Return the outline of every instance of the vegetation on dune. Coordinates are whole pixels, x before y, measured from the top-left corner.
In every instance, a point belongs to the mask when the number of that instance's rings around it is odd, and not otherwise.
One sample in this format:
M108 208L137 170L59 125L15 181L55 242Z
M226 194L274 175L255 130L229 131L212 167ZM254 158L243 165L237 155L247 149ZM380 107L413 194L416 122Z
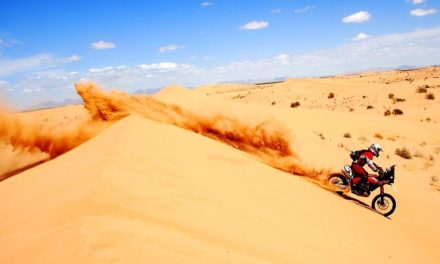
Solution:
M433 93L430 93L426 94L425 98L429 100L434 100L435 98L434 94Z
M395 150L395 154L405 159L412 159L412 156L410 152L406 147L401 147L403 148L398 148Z
M427 93L427 89L424 87L419 87L416 89L416 93Z
M292 102L290 106L291 108L295 108L300 106L300 102L296 101L298 102Z
M403 115L403 111L399 109L394 109L392 113L395 115Z
M374 137L378 138L379 139L383 139L383 136L379 133L375 133Z

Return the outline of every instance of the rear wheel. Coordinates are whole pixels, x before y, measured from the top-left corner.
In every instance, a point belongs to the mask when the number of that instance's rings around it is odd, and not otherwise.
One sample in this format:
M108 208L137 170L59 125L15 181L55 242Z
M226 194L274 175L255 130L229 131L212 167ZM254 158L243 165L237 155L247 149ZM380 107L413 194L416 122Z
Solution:
M380 194L374 197L373 201L372 202L372 208L379 212L380 213L385 216L389 216L390 215L395 211L396 207L396 202L394 198L389 194L385 193L383 196Z
M329 185L338 190L343 190L347 189L348 185L348 181L345 176L337 174L333 175L329 178Z

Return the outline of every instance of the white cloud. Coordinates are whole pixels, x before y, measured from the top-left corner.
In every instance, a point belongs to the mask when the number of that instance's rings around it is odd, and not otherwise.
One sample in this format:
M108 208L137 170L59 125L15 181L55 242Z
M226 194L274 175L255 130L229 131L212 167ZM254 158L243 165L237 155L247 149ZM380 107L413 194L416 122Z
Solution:
M249 22L241 26L240 28L244 30L256 30L266 28L268 27L269 23L268 21L258 21L254 20L254 21Z
M271 13L276 14L278 14L282 13L282 10L280 9L275 9L271 10Z
M307 6L295 9L294 12L297 13L304 13L311 10L315 9L315 6L311 5L309 5Z
M429 8L431 9L414 9L410 11L410 14L414 16L424 16L433 14L437 13L437 9L433 8Z
M28 57L16 59L12 59L8 60L0 58L0 76L5 76L23 72L47 69L55 67L64 64L80 60L82 58L78 55L73 55L69 57L65 58L61 57L55 57L51 55L47 54L41 54Z
M342 21L344 23L362 23L367 21L370 20L371 16L367 11L359 11L359 12L352 14L343 18Z
M202 2L201 5L203 7L208 7L212 5L214 3L210 2Z
M55 69L29 74L20 80L6 84L0 82L0 88L14 89L13 93L5 93L10 102L25 105L35 104L36 97L46 100L58 101L75 96L74 83L80 80L91 80L107 88L115 88L131 92L139 89L163 87L172 83L178 83L188 86L195 86L208 83L243 80L268 80L278 77L317 76L330 75L363 70L375 67L396 67L402 65L414 65L418 66L438 64L440 60L440 26L431 28L402 33L379 36L372 36L362 41L351 42L335 48L323 49L301 54L279 54L263 60L252 60L238 61L204 68L191 64L183 64L175 62L162 62L129 66L111 66L80 72L69 72ZM53 57L46 55L48 57L37 59L37 65L43 61L54 61ZM25 89L32 91L24 96ZM4 70L2 66L0 62L0 70Z
M1 37L0 40L0 46L3 42L3 39Z
M420 4L425 2L427 0L412 0L410 1L414 4Z
M92 48L101 50L104 49L111 49L116 47L116 45L115 44L111 42L108 42L101 40L100 41L92 43L91 46Z
M0 95L4 93L9 93L14 91L14 88L7 82L3 80L0 80Z
M360 33L354 37L353 40L356 41L364 40L370 38L371 36L364 33Z
M81 56L75 54L71 56L67 58L66 57L66 62L73 62L78 61L82 59Z
M180 49L184 48L185 47L181 46L175 44L171 44L167 46L163 46L159 48L159 52L161 53L172 52L177 50Z

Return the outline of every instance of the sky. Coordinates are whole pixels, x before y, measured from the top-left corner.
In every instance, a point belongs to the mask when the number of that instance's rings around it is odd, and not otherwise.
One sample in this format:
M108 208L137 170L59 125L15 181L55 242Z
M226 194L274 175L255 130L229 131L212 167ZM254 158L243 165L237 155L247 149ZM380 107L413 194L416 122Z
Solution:
M48 101L62 101L66 99L78 98L74 89L74 82L93 81L106 89L115 89L133 92L139 89L154 89L176 83L189 87L218 82L264 81L285 77L324 76L373 69L396 67L404 65L421 66L440 64L440 0L340 0L336 1L312 0L219 0L206 1L186 0L152 0L148 1L98 0L55 1L37 0L0 0L0 100L18 109L23 109Z

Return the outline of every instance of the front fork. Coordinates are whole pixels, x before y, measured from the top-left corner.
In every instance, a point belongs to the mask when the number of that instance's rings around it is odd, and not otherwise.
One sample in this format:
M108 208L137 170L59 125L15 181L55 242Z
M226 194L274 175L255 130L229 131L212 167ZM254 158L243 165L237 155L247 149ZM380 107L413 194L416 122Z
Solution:
M384 185L381 185L380 188L380 204L383 204L384 200Z

